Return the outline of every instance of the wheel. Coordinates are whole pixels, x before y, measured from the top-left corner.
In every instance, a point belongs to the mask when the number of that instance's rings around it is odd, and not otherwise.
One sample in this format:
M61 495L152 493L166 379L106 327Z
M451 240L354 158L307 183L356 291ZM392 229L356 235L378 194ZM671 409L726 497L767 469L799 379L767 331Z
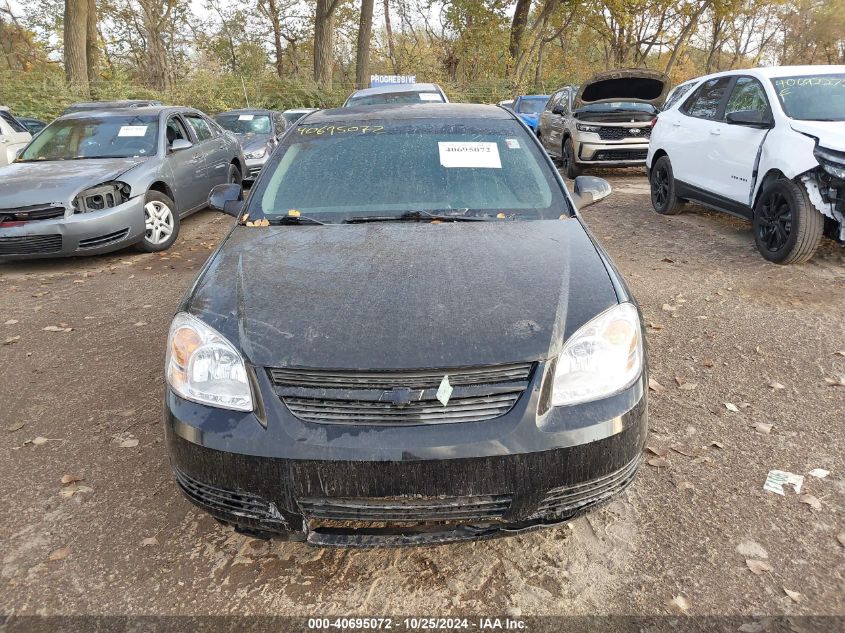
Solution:
M574 148L571 137L567 137L564 142L562 154L562 167L567 178L574 180L577 176L581 175L582 169L575 163L575 155Z
M651 201L654 209L657 213L665 215L675 215L683 211L682 202L675 194L675 184L672 167L668 156L662 155L655 163L651 171L650 176Z
M227 182L231 184L235 184L242 185L242 177L239 169L233 164L231 164L228 171Z
M765 259L778 264L803 263L811 259L817 248L822 236L824 227L824 216L813 206L803 185L786 179L780 179L771 183L764 188L754 208L753 231L757 248Z
M157 191L147 191L144 209L144 214L146 230L143 238L137 245L138 249L144 252L157 252L165 250L173 244L178 236L180 225L179 216L175 209L175 205L169 197Z

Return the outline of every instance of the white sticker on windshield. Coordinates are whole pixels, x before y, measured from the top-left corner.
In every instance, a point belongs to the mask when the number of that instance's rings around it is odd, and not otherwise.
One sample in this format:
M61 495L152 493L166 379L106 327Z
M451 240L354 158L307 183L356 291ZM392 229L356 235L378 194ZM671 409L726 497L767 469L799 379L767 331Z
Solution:
M505 140L506 146L511 149L519 149L520 147L518 140L519 139L512 138L508 138L506 139Z
M118 132L118 137L142 137L146 135L147 130L148 126L144 125L130 125L128 126L121 126Z
M255 115L251 114L243 114L239 115L238 120L245 121L251 121L253 120Z
M501 169L501 162L496 142L438 142L440 163L444 168L492 168Z
M443 102L440 95L436 93L419 93L419 97L421 101Z

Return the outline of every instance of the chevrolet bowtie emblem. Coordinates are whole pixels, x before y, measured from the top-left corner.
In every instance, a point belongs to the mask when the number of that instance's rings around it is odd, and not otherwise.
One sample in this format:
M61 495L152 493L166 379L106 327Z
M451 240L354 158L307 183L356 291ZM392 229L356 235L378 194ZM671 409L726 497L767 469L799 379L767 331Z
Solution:
M396 406L404 406L409 405L412 399L411 396L412 392L410 388L404 387L395 387L388 391L384 392L380 400L388 402Z

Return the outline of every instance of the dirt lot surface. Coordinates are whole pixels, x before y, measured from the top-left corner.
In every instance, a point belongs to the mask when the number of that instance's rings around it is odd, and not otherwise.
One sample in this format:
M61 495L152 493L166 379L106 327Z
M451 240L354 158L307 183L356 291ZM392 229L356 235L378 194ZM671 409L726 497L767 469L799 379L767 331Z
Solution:
M845 384L845 352L845 249L827 242L811 264L789 267L769 265L756 253L748 224L696 207L677 217L661 217L651 211L644 175L637 170L610 175L615 195L583 212L589 227L609 252L642 305L647 322L652 379L649 446L655 450L632 487L612 504L561 528L487 542L401 550L337 550L249 539L221 526L182 498L171 477L162 437L163 354L169 322L179 300L232 219L205 211L185 221L178 244L165 254L121 253L89 259L0 264L0 519L0 614L263 614L308 615L593 614L845 614ZM805 475L802 495L765 493L762 486L771 468ZM816 467L831 471L825 479L806 476ZM62 485L65 474L82 480Z

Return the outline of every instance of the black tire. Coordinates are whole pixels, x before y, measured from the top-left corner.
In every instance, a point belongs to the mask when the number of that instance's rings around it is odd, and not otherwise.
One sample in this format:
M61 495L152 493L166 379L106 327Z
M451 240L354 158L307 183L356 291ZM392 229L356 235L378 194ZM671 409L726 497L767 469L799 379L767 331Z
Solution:
M779 179L768 184L760 195L754 209L753 230L756 245L762 256L769 261L782 265L808 262L812 258L820 242L824 228L824 216L813 206L803 185L786 179Z
M664 215L675 215L683 212L683 202L676 196L673 170L668 156L662 155L654 164L649 175L652 206L657 213Z
M180 218L174 203L169 197L157 191L150 190L146 195L144 209L144 215L146 230L143 239L135 246L143 252L158 252L166 250L176 241L180 228ZM169 233L164 234L169 228Z
M565 140L563 145L561 161L563 170L566 177L573 180L581 174L582 170L575 161L575 155L574 146L571 137L567 137Z
M230 164L227 177L227 183L234 184L242 185L242 176L237 166L233 164Z

